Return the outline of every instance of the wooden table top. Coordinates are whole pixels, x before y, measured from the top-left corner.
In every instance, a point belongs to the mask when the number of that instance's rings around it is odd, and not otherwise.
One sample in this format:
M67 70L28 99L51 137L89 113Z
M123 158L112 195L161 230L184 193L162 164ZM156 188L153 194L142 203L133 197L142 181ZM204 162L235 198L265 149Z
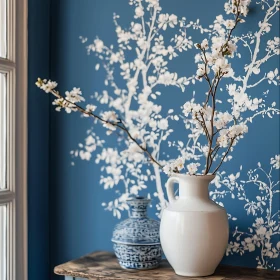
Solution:
M205 277L184 277L176 275L174 271L165 259L163 260L159 268L151 270L144 270L140 271L132 270L125 270L120 267L114 254L107 252L95 252L78 259L56 266L54 270L55 274L60 275L84 278L88 279L109 280L181 280L185 279L222 280L228 280L232 279L237 280L246 280L275 279L280 279L280 272L264 270L220 265L216 270L216 271L213 275Z

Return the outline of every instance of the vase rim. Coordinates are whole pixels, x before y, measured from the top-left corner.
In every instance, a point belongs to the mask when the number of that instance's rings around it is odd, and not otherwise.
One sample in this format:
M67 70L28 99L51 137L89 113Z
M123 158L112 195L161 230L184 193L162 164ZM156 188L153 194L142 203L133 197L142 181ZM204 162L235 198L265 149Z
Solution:
M145 201L149 201L149 202L152 200L144 196L136 196L134 197L130 197L126 199L127 202L132 201L140 201L138 202Z
M197 174L193 175L187 174L175 173L171 173L170 177L188 178L194 179L211 180L209 179L213 180L216 176L215 174L205 174L207 175Z

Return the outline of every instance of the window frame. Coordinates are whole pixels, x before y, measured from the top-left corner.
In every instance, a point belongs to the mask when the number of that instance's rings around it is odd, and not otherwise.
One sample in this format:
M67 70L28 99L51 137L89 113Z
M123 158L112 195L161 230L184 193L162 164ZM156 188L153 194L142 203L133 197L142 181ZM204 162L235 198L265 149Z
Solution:
M7 45L6 50L7 54L7 58L0 58L0 70L7 74L7 129L6 133L8 141L6 150L7 170L6 178L7 184L7 189L0 191L0 204L7 205L7 280L28 280L28 271L27 232L27 81L27 15L28 7L27 0L7 0Z

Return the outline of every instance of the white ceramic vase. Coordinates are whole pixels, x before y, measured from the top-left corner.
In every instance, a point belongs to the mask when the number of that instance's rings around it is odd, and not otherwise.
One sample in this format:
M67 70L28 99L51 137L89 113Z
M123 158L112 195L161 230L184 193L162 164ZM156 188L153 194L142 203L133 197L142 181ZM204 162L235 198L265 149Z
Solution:
M191 175L174 174L168 180L166 185L169 202L169 206L163 211L160 227L160 236L162 248L167 259L177 274L183 276L205 276L213 274L216 268L220 262L227 248L229 231L227 214L224 208L218 205L209 198L208 187L210 182L214 179L214 175L197 176ZM173 185L175 182L179 184L179 195L178 199L175 198Z

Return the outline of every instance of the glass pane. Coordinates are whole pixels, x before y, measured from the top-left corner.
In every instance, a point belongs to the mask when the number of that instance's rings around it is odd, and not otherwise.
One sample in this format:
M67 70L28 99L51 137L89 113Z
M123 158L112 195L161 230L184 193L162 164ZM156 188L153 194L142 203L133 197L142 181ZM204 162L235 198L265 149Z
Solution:
M6 58L7 54L7 5L6 1L8 0L0 0L0 57L5 58Z
M6 114L7 114L6 107L6 99L7 101L6 94L6 81L7 77L6 74L0 73L0 190L6 188L6 148L7 130L6 125L7 121Z
M0 279L3 280L1 279L5 280L7 276L7 210L5 205L0 205Z

